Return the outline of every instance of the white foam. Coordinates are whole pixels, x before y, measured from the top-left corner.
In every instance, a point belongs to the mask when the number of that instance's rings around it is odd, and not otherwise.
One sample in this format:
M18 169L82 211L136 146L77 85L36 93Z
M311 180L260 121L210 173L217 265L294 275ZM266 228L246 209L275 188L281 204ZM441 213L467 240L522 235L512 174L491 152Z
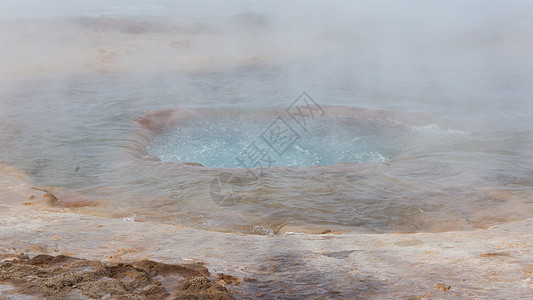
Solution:
M428 125L422 126L411 126L411 131L430 135L453 135L468 136L468 133L464 131L460 130L452 129L448 128L444 129L442 128L437 124L433 123Z

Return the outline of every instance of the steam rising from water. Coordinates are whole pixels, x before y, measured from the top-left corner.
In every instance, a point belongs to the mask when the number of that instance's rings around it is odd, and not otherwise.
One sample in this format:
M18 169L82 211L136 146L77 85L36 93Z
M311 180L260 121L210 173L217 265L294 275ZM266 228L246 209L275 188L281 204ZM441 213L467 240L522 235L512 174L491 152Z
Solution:
M345 1L332 3L324 1L248 1L137 1L60 1L33 3L32 14L24 1L1 1L0 30L4 47L0 47L0 162L26 169L35 183L68 194L71 202L95 198L100 206L90 213L105 214L113 208L117 214L135 214L146 219L191 225L209 229L252 232L257 228L276 230L288 223L308 226L314 223L377 231L445 230L477 227L532 215L530 196L533 173L533 124L531 120L533 83L533 4L528 1L402 1ZM369 149L362 152L377 152L390 160L390 164L363 164L354 169L323 173L278 173L249 184L245 201L230 211L214 206L207 193L214 173L169 168L169 163L144 161L132 156L129 150L139 142L131 137L140 129L133 120L151 110L186 107L270 110L286 108L304 89L322 105L340 105L404 113L421 112L429 119L401 132L401 152L394 139L393 154L382 144L391 138L366 140ZM325 154L322 132L316 131L316 138L301 139L315 152ZM352 149L354 135L347 129L338 133L346 149ZM208 135L195 144L168 143L172 146L191 147L217 142ZM306 165L316 164L295 153L285 166L301 158ZM188 143L198 132L182 133ZM399 118L391 118L390 122L404 122Z

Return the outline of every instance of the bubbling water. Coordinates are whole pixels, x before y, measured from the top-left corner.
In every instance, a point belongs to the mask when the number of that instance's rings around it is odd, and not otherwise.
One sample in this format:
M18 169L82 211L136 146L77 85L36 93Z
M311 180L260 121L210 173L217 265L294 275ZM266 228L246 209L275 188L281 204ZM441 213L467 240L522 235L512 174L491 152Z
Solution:
M308 167L334 165L345 163L386 162L394 157L398 150L392 130L374 125L372 129L366 124L341 122L333 117L315 121L304 130L287 122L289 126L282 129L278 133L269 127L275 120L241 117L236 119L223 117L196 122L188 126L182 126L155 137L147 152L163 161L183 163L192 162L208 167L221 168L241 168L246 166L242 159L251 160L256 158L262 162L262 166L295 167ZM278 143L274 142L276 138L284 141Z

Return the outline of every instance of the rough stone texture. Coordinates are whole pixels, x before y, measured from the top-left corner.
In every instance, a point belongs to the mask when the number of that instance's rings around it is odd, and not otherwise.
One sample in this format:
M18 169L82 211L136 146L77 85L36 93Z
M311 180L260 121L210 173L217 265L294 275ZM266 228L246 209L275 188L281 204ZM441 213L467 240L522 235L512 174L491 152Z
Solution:
M0 283L12 285L14 289L3 296L23 294L42 297L48 299L84 298L91 299L222 299L234 299L224 287L208 279L209 273L206 268L197 264L178 265L161 263L145 260L132 263L117 262L103 263L98 261L81 259L62 255L55 256L45 255L38 255L30 259L22 256L0 262Z

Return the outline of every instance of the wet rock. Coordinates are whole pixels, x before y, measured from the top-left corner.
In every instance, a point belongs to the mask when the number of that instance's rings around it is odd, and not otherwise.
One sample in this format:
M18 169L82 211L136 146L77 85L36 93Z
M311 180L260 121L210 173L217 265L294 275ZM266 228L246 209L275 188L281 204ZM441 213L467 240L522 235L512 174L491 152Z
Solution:
M446 291L450 290L451 286L446 284L438 283L434 285L435 288L439 290Z
M49 299L64 299L74 295L97 299L108 297L115 299L164 299L172 296L172 299L234 299L224 287L208 279L209 273L205 267L195 264L167 264L146 260L131 263L119 262L106 263L98 261L88 260L61 255L57 256L45 255L40 255L30 258L25 255L18 255L0 263L0 283L14 286L16 290L8 291L12 295L27 294ZM174 285L165 281L175 281Z
M188 162L184 164L188 166L203 167L203 165L198 163Z
M340 234L340 232L329 230L331 229L328 229L323 231L319 234Z
M218 273L216 276L216 278L220 279L222 281L226 284L231 284L240 285L241 282L238 277L227 274L222 273Z
M218 299L222 300L227 299L234 299L223 286L220 285L211 281L205 277L195 277L185 281L180 287L182 293L174 295L174 300L181 299Z
M17 254L0 254L0 261L12 260L15 259L29 259L28 255L27 255L23 253L19 253Z
M133 266L143 269L147 272L152 276L162 275L163 276L171 274L178 274L184 278L202 276L206 277L210 276L208 269L203 266L199 264L194 263L190 264L179 264L181 265L168 264L147 260L142 260L137 262L133 263Z
M494 257L509 256L509 253L501 252L490 252L488 253L480 254L481 257Z
M48 204L52 206L57 206L58 204L58 200L55 195L50 193L47 193L42 196L43 198L47 203Z

